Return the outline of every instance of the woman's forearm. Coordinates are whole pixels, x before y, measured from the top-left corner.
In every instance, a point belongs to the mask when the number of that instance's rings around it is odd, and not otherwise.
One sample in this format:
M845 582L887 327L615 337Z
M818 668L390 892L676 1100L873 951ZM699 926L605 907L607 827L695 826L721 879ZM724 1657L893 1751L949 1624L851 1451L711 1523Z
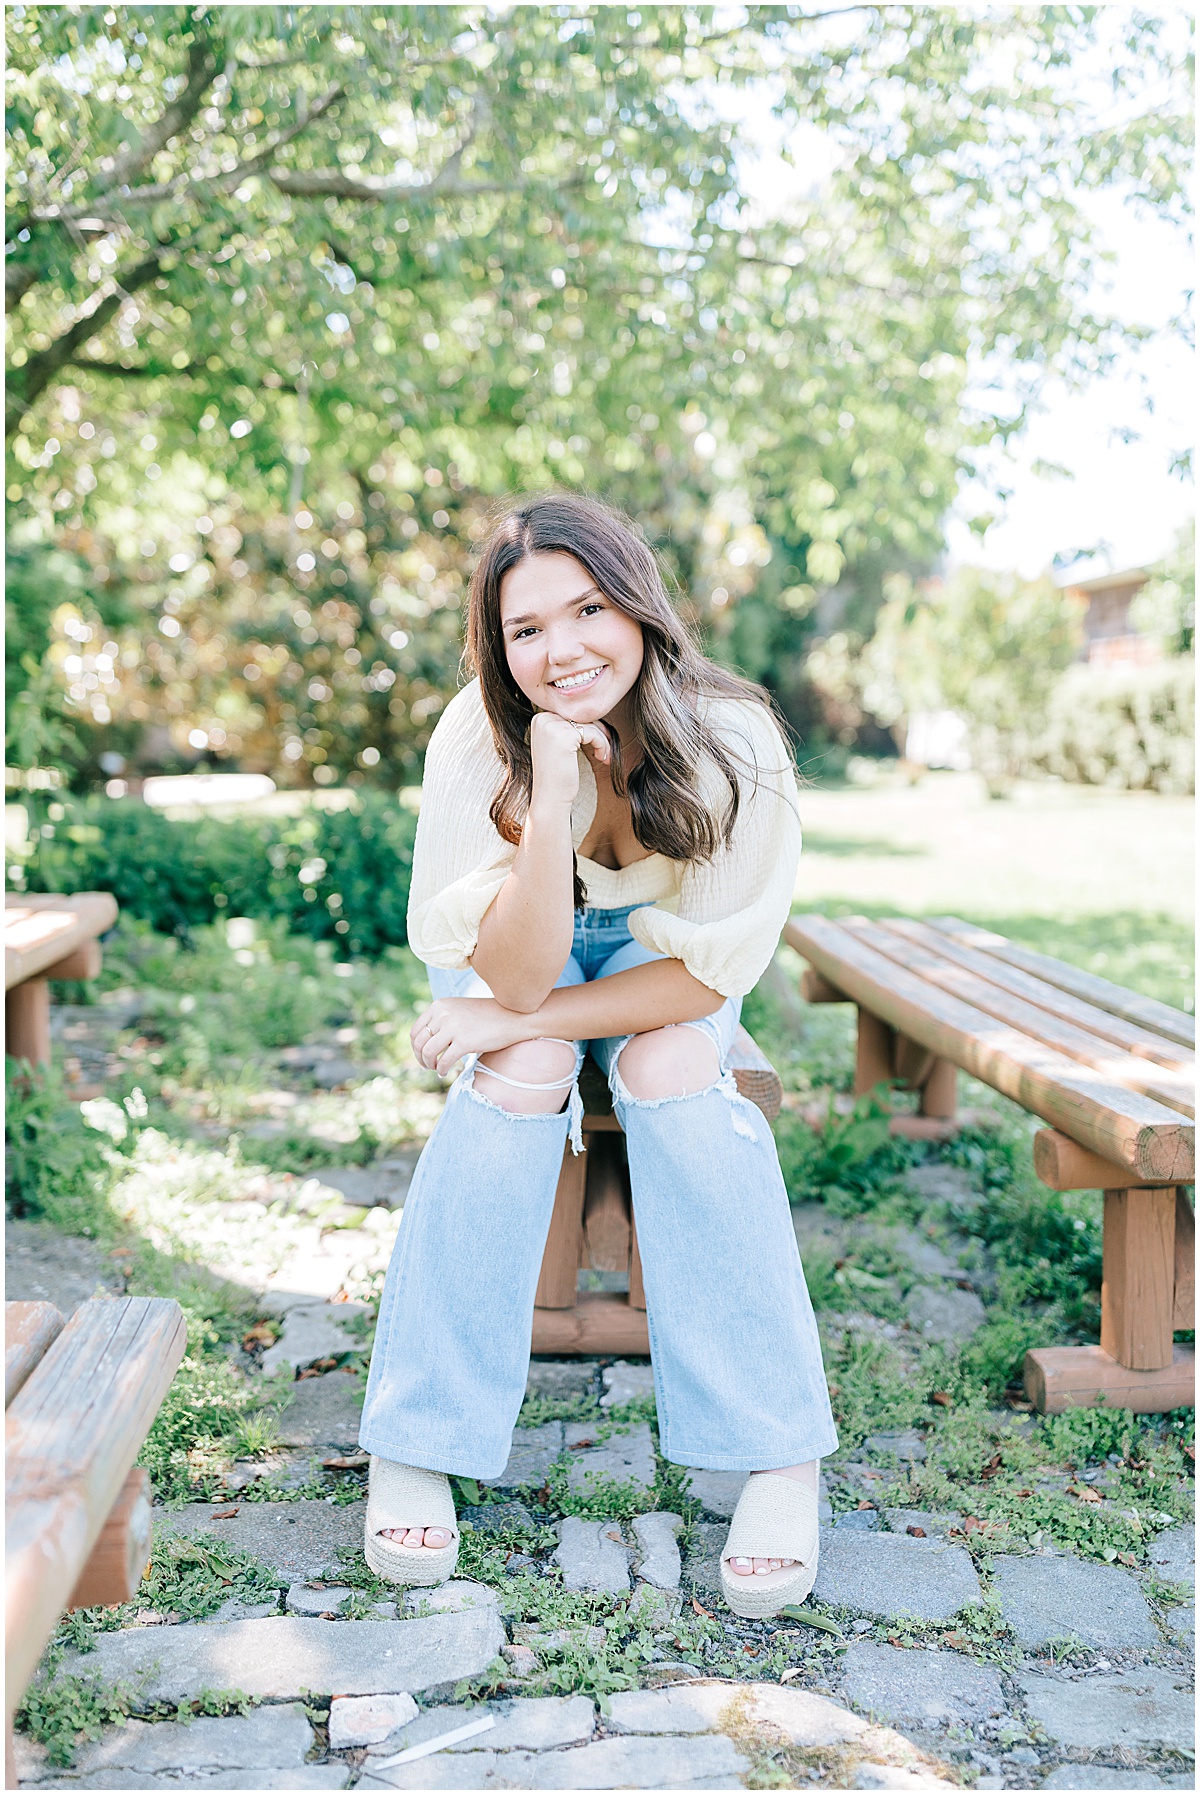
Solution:
M679 959L659 960L580 985L554 989L529 1017L532 1038L597 1039L647 1032L671 1024L698 1020L717 1011L726 999L694 978Z
M523 1013L536 1009L552 988L570 953L573 933L573 856L570 809L560 806L532 809L526 819L513 867L483 919L471 965L503 1006Z

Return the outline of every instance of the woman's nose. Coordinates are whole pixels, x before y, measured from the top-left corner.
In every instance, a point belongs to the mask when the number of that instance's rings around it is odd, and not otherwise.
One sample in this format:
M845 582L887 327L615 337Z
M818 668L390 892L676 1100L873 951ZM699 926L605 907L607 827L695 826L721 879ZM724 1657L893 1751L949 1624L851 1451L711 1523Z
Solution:
M563 667L570 666L579 660L585 650L574 627L560 627L550 629L547 636L547 659L553 665Z

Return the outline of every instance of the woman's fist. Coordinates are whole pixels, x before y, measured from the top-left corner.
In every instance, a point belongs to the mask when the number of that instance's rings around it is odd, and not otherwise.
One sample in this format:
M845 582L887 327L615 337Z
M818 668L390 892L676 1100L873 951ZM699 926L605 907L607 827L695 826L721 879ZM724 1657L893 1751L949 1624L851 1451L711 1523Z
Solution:
M593 723L576 724L548 712L537 712L532 719L530 737L533 772L533 786L531 806L546 803L571 807L578 793L579 783L578 752L583 747L605 765L611 760L611 744L607 733L601 725Z

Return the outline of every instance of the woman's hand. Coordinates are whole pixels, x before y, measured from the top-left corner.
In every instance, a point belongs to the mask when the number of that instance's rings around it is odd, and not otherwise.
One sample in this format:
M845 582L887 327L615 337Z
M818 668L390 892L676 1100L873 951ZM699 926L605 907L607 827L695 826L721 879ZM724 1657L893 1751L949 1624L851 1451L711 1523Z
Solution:
M610 763L611 745L606 731L597 723L576 724L549 712L536 712L531 722L530 739L533 770L531 809L547 804L569 808L575 801L579 785L578 750L585 747L603 764Z
M529 1036L529 1017L508 1010L491 998L449 998L435 1000L421 1013L409 1033L414 1052L420 1064L445 1076L458 1061L472 1053L484 1053L509 1046Z

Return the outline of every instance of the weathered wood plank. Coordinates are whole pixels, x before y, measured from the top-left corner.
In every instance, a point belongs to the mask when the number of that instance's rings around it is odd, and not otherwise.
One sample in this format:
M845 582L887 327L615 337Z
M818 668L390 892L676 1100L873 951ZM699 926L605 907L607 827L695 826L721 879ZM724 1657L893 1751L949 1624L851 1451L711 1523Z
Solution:
M1107 980L1020 945L1000 935L953 917L929 918L933 926L955 938L1025 970L1094 1005L1182 1045L1195 1047L1195 1018L1158 1001L1130 991Z
M119 909L110 893L94 892L63 896L56 894L6 894L4 927L6 990L44 972L86 942L106 932L115 923Z
M1076 1407L1109 1406L1141 1413L1160 1413L1194 1404L1195 1356L1191 1346L1175 1346L1170 1364L1159 1370L1141 1371L1125 1367L1096 1345L1075 1347L1038 1349L1026 1354L1024 1373L1025 1391L1039 1412L1057 1414Z
M1033 1145L1034 1169L1041 1182L1051 1189L1061 1191L1115 1189L1146 1185L1144 1177L1131 1169L1106 1161L1056 1129L1044 1128L1035 1133Z
M186 1321L177 1302L162 1299L127 1298L90 1301L80 1308L41 1360L7 1409L6 1614L6 1701L11 1716L106 1521L186 1348Z
M1101 1072L1107 1078L1194 1118L1194 1084L1184 1073L1151 1061L1138 1059L1108 1040L1101 1040L1079 1026L1033 1004L967 968L927 948L918 927L898 918L877 922L848 919L845 926L870 945L931 982L1072 1058Z
M728 1067L733 1073L740 1094L757 1105L769 1121L776 1120L782 1105L782 1083L776 1070L744 1027L738 1026L728 1057Z
M912 973L856 938L852 932L822 916L793 918L785 927L785 939L826 977L877 1016L1002 1092L1105 1158L1136 1170L1149 1182L1190 1181L1194 1174L1194 1125L1167 1108L1109 1081Z
M6 1409L64 1326L64 1317L54 1305L43 1301L26 1301L5 1303L5 1405Z
M644 1356L650 1354L647 1311L632 1307L624 1296L601 1293L583 1293L572 1309L534 1309L531 1352L578 1355L604 1354Z
M881 918L883 927L903 926L904 933L934 953L958 963L1005 990L1105 1040L1110 1041L1136 1057L1142 1057L1195 1076L1195 1053L1187 1048L1138 1027L992 955L969 946L957 938L924 922L911 919Z

